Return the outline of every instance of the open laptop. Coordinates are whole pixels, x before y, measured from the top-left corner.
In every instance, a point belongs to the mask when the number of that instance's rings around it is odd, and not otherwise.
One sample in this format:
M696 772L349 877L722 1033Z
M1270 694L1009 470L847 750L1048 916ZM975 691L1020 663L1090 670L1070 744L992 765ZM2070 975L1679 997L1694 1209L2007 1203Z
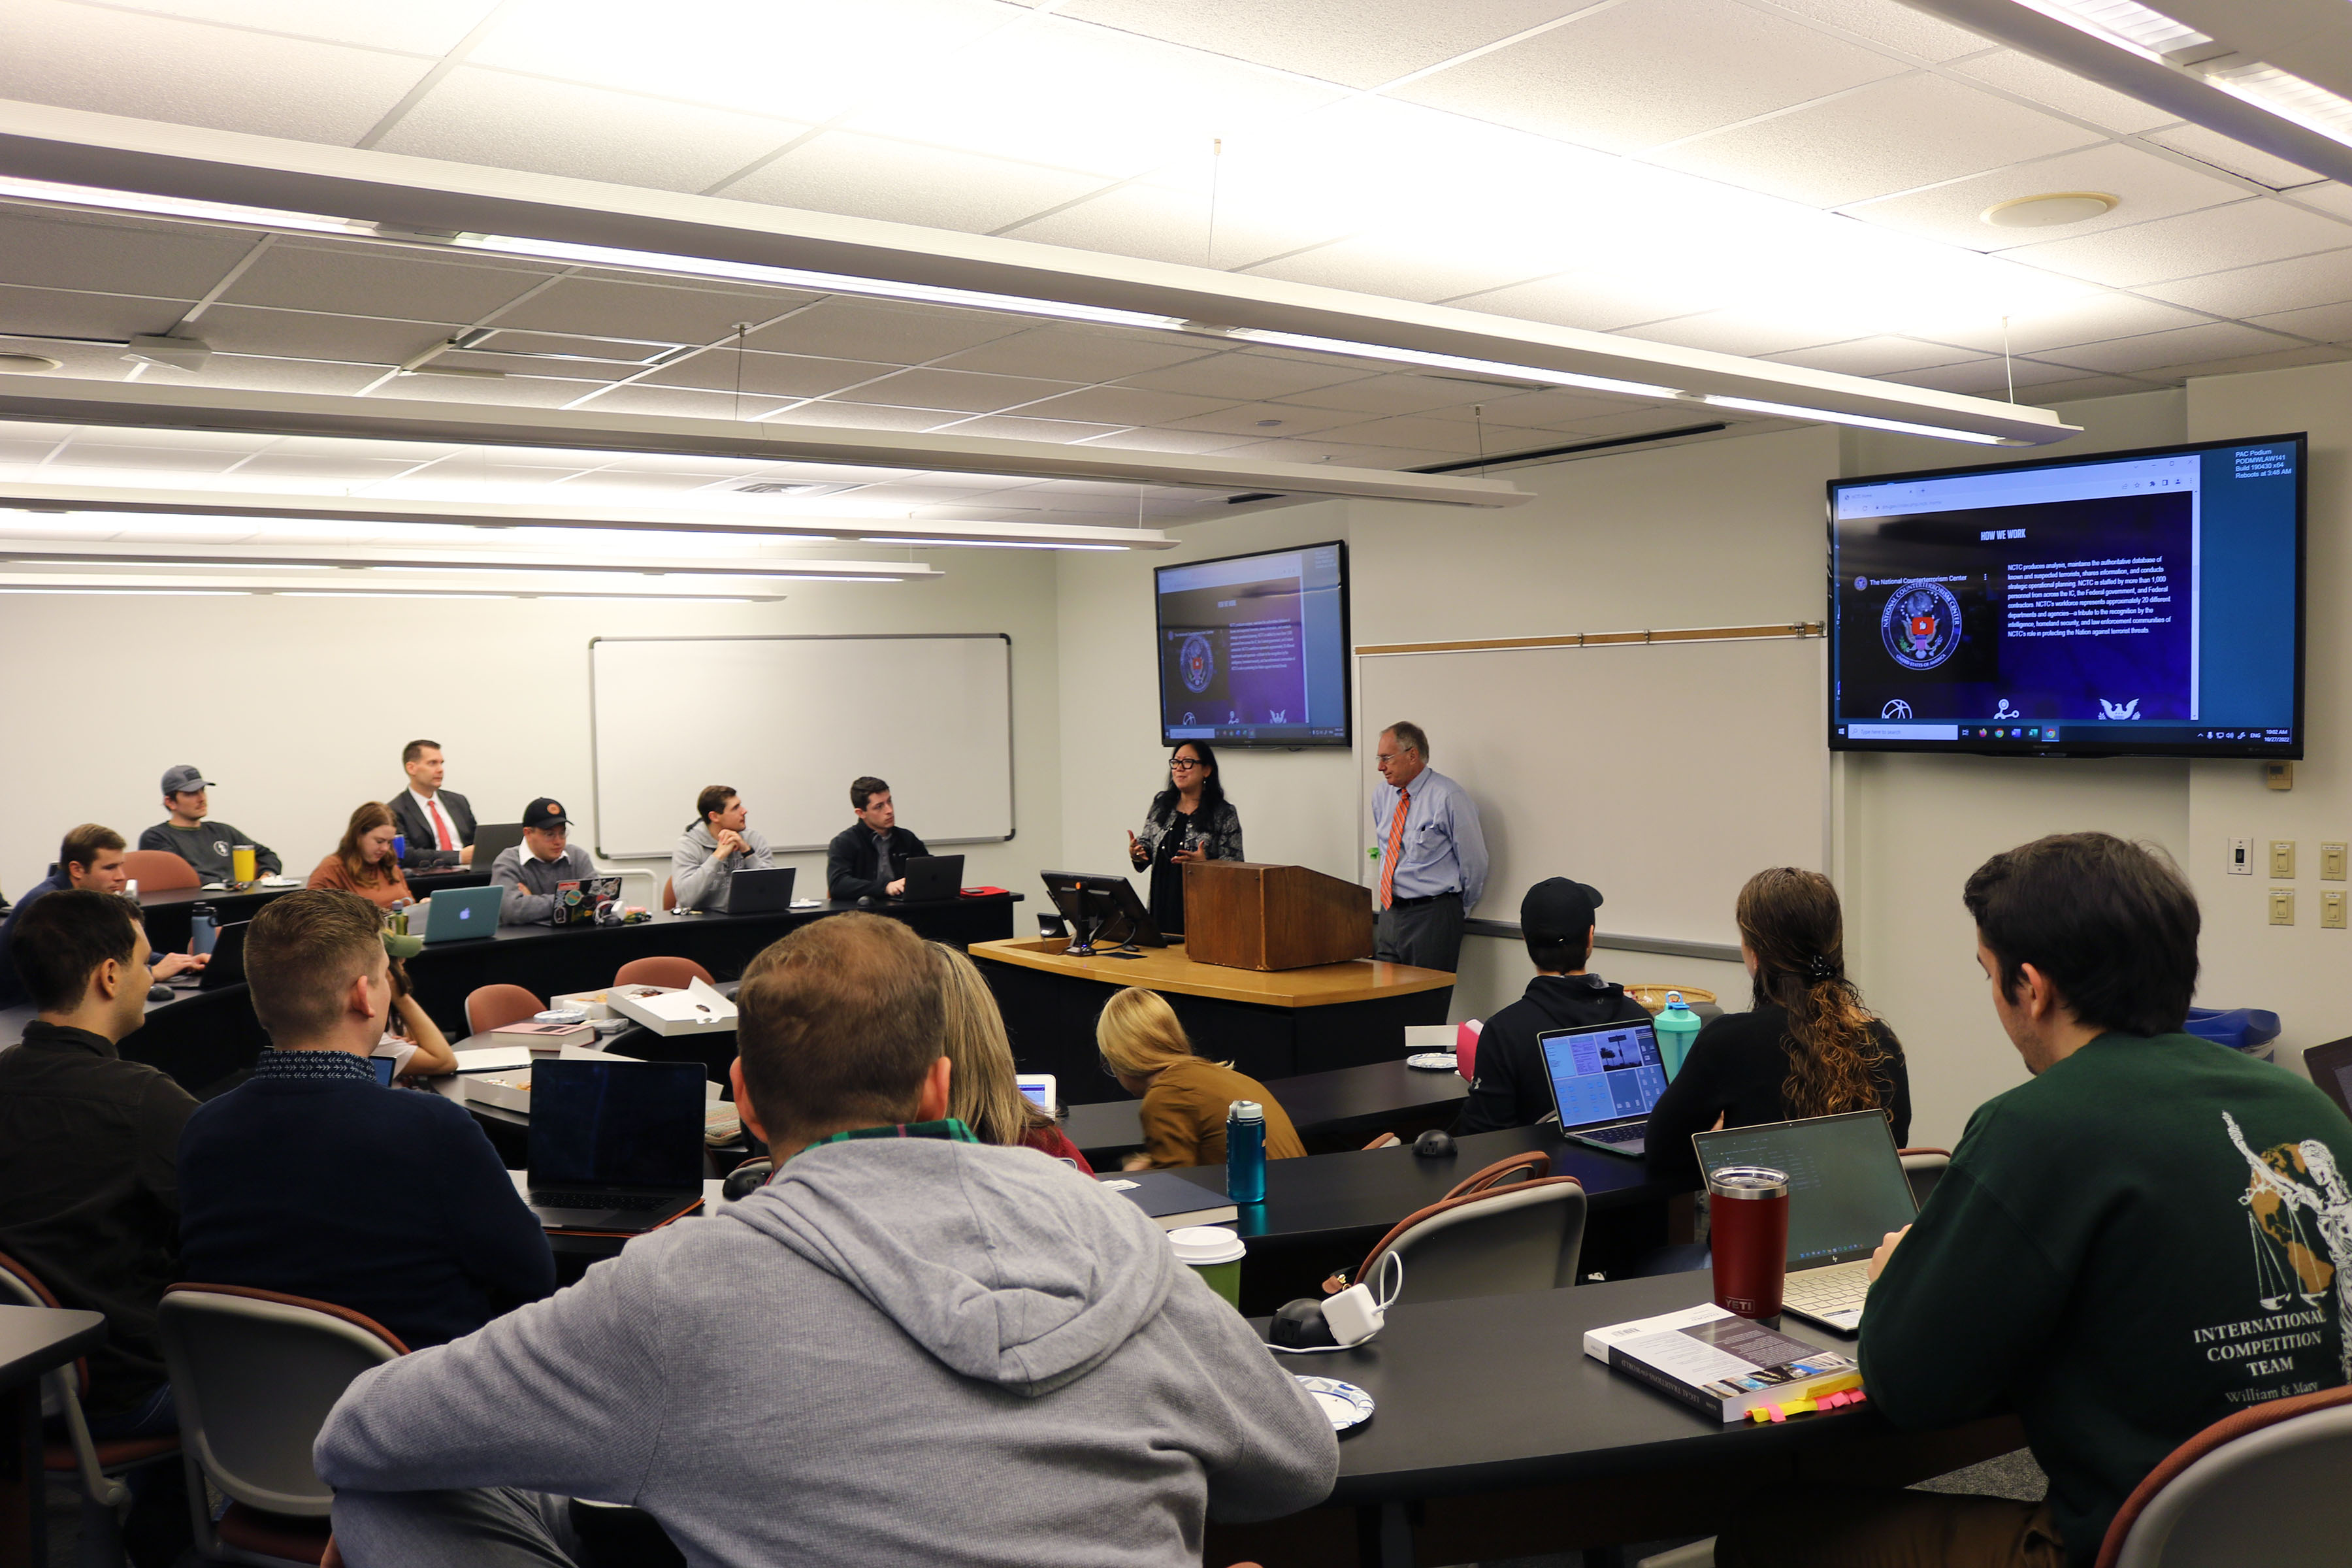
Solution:
M905 900L936 900L956 897L961 889L965 858L961 855L908 858L904 866L905 887L899 897Z
M703 1195L706 1071L700 1061L571 1060L537 1060L530 1069L527 1200L545 1229L632 1234L651 1230L698 1206Z
M1543 1032L1538 1037L1563 1137L1612 1152L1638 1158L1644 1152L1647 1116L1668 1082L1650 1018Z
M619 900L623 879L616 876L558 882L549 921L554 926L593 925L599 906Z
M1916 1205L1884 1112L1870 1110L1798 1121L1696 1133L1692 1141L1703 1171L1735 1165L1759 1165L1785 1172L1790 1179L1789 1230L1784 1310L1843 1334L1858 1333L1868 1285L1867 1260L1889 1232L1899 1230L1916 1218Z
M518 823L478 824L474 846L475 855L470 868L487 872L499 855L508 848L514 847L522 842L523 824Z
M748 914L789 910L796 876L796 867L737 870L729 881L727 913Z
M1047 1113L1058 1116L1061 1110L1056 1100L1056 1078L1053 1075L1016 1074L1016 1089L1030 1102Z
M421 939L428 945L452 941L490 938L498 931L500 909L506 889L495 885L481 888L445 889L435 892L427 906L427 919Z
M212 954L197 978L198 991L213 991L245 983L244 946L250 921L224 924L216 929Z
M2352 1037L2308 1047L2305 1053L2305 1063L2310 1080L2348 1115L2352 1117ZM230 928L224 927L221 933L224 938Z

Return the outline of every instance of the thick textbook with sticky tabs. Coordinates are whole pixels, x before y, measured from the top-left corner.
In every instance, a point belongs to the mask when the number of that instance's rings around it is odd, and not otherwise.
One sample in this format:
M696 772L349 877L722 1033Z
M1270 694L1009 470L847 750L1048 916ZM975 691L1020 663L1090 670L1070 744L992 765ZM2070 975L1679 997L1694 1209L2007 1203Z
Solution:
M1691 1309L1589 1331L1584 1339L1585 1353L1618 1371L1727 1423L1739 1420L1752 1409L1836 1394L1861 1385L1860 1371L1853 1358L1788 1337L1760 1322L1740 1318L1710 1302Z

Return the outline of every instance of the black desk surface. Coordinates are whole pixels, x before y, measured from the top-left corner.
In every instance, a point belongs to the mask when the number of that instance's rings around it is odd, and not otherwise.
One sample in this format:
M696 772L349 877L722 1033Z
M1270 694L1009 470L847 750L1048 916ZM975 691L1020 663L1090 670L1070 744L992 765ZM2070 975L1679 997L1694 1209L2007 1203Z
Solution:
M0 1305L0 1388L14 1388L99 1346L104 1338L105 1319L95 1311Z
M1367 1138L1403 1113L1453 1104L1466 1097L1467 1086L1456 1073L1416 1070L1397 1060L1271 1080L1266 1086L1302 1136L1361 1131ZM1092 1159L1095 1152L1140 1148L1139 1100L1124 1099L1069 1107L1061 1127L1066 1135Z
M1370 1424L1340 1441L1340 1474L1328 1504L1340 1506L1668 1470L1854 1434L1856 1422L1888 1428L1868 1409L1763 1426L1715 1420L1606 1367L1581 1352L1587 1330L1702 1304L1711 1293L1711 1275L1702 1271L1538 1292L1396 1307L1381 1334L1370 1346L1326 1354L1281 1357L1288 1371L1352 1382L1370 1394L1377 1408ZM1790 1317L1780 1327L1790 1337L1851 1354L1853 1343Z

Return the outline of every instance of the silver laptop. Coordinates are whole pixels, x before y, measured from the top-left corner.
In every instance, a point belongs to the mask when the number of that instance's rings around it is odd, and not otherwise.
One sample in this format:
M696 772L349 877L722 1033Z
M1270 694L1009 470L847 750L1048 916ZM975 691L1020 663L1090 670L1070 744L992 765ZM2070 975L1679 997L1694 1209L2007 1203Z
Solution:
M1760 1165L1786 1172L1790 1179L1790 1217L1784 1310L1843 1334L1858 1333L1868 1288L1867 1261L1887 1234L1910 1224L1918 1211L1885 1114L1874 1110L1790 1121L1696 1133L1692 1140L1702 1170L1712 1171L1733 1165Z
M1538 1038L1563 1137L1612 1152L1639 1159L1645 1151L1647 1116L1668 1083L1651 1020L1646 1017L1540 1033Z

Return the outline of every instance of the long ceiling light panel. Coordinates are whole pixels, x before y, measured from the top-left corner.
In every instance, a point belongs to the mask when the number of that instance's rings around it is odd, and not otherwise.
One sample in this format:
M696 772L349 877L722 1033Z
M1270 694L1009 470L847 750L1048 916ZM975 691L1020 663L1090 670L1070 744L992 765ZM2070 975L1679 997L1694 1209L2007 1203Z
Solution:
M1313 340L1320 351L1404 363L1474 360L1529 379L1696 397L1725 396L1901 423L1963 439L1989 436L2006 445L2046 445L2076 433L2046 410L1444 306L1031 242L554 176L10 102L0 104L0 196L359 237L840 291L1226 338L1272 333ZM1300 494L1341 494L1258 478L1238 487ZM960 461L929 461L924 466L983 472ZM1045 477L1107 477L1057 469Z
M6 537L6 514L0 514L0 563L86 566L194 567L245 570L304 568L417 572L511 573L673 577L685 581L705 576L799 582L895 582L943 577L939 569L921 563L722 556L650 557L632 555L593 557L539 552L441 551L329 544L270 544L93 541Z

